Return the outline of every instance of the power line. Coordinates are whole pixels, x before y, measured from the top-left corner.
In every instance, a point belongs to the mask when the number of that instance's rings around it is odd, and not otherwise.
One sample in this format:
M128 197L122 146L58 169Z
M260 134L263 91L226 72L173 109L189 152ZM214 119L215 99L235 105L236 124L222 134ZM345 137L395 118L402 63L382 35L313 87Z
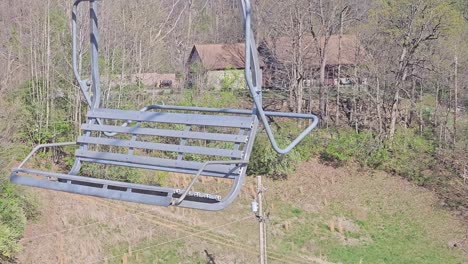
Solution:
M97 220L97 221L90 223L74 227L61 230L58 231L54 231L30 237L23 237L22 240L29 240L29 241L45 237L52 235L63 233L88 227L96 225L101 223L105 220ZM123 219L128 217L134 215L142 214L151 212L157 209L158 208L152 208L152 209L138 213L129 213L126 215L113 218L106 220L106 221ZM82 199L87 200L93 200L87 197L81 197ZM97 199L93 201L97 202Z
M41 234L39 235L28 237L23 237L22 240L29 240L29 241L48 236L63 233L88 227L96 225L102 223L104 220L98 220L97 221L90 223L78 226L65 229ZM138 213L129 213L126 215L108 219L104 221L106 221L124 219L130 216L136 216L152 212L158 209L158 207L157 207L152 208L152 209ZM84 200L93 201L98 203L103 204L102 199L100 199L89 197L79 195L80 199ZM215 194L218 194L224 191L220 191ZM70 195L76 195L74 194L67 194ZM225 191L228 189L224 190Z
M174 230L189 233L195 233L198 231L187 230L183 230L188 228L195 229L201 226L190 226L175 222L160 216L155 215L145 216L140 214L136 217L140 217L145 220L149 221L161 226L161 225ZM249 248L245 248L245 243L240 243L232 239L226 238L219 234L206 232L204 236L198 236L203 239L229 247L235 248L256 255L258 254L258 251L254 251ZM285 263L310 263L310 261L299 257L299 258L287 256L283 256L283 254L274 252L270 252L269 258L284 262ZM128 210L126 209L134 210L138 210L135 208L124 207L116 204L117 203L110 202L111 204L115 204L119 209ZM163 223L163 221L172 221L169 223ZM174 227L175 224L178 227Z
M211 232L224 227L250 219L254 217L255 216L250 215L243 218L230 222L217 226L213 228L201 231L177 238L172 240L157 244L146 247L139 249L131 251L134 252L138 252L146 250L155 247L175 242L191 237L199 235L204 233ZM123 255L115 255L117 256L112 256L109 258L100 259L94 262L90 262L90 264L99 263L100 263L106 260L113 259L119 257L123 257Z

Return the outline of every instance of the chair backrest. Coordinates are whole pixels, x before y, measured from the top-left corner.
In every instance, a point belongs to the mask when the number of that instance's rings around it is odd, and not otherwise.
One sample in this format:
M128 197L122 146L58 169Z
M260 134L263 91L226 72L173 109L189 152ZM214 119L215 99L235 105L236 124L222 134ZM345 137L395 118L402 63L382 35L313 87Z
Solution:
M146 112L108 109L93 109L87 113L88 122L82 125L83 134L77 140L80 146L76 151L76 155L81 161L130 167L194 174L200 169L204 162L214 160L248 160L252 147L258 122L256 115L241 115L190 113L184 113L169 111ZM234 179L244 172L246 165L214 165L206 168L201 175ZM132 126L122 126L122 124L131 120ZM98 124L97 119L104 121L105 124ZM113 132L110 136L106 136L104 132Z

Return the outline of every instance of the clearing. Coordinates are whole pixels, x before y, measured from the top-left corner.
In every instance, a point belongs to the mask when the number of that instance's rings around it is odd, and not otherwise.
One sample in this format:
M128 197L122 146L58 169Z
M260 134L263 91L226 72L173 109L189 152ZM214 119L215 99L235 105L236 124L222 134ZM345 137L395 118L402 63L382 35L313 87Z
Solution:
M321 164L317 159L299 165L298 171L284 180L275 181L265 178L265 203L268 216L268 241L269 263L468 263L468 222L462 219L441 208L439 201L433 193L397 177L378 171L367 171L355 166L335 168ZM249 177L241 195L237 201L225 211L216 213L174 208L162 208L105 200L49 191L28 189L36 195L41 202L42 216L35 222L29 224L22 240L23 249L17 256L19 263L207 263L210 257L218 263L257 263L257 222L250 210L250 202L253 198L255 178Z

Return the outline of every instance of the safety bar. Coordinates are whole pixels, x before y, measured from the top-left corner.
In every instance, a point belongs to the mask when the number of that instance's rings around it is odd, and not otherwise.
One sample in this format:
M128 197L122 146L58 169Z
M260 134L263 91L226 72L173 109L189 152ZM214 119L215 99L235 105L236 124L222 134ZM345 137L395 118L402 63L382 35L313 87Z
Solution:
M253 36L251 26L251 5L250 0L241 0L244 11L245 39L245 78L248 85L256 107L257 113L264 126L272 146L275 151L281 154L285 154L292 150L298 143L304 139L306 135L310 133L318 124L318 117L312 114L306 114L304 118L309 118L315 120L303 132L284 149L279 148L267 119L266 114L263 108L261 100L261 82L257 81L254 85L252 78L253 73L258 80L256 72L260 72L259 62L254 59L253 58L254 64L252 68L252 57L259 57L256 53L256 47L252 46L253 42ZM304 116L304 114L289 113L285 113L280 116L295 118L294 117Z
M183 111L212 112L216 113L233 114L251 115L253 110L237 109L218 108L196 107L181 106L163 105L149 105L139 111L144 112L155 109L156 109ZM268 117L283 117L287 118L310 119L314 122L309 126L313 128L317 126L318 122L318 117L312 114L303 114L297 113L283 112L263 111L264 115ZM128 120L122 126L127 126L134 121Z
M64 143L59 143L43 144L37 145L28 155L20 164L17 168L19 169L23 167L30 158L38 151L43 148L58 147L63 146L67 146L76 145L76 142L62 142Z
M209 161L205 162L194 176L192 180L183 193L180 198L172 200L172 205L180 205L184 200L189 193L196 181L207 166L214 165L218 165L222 164L222 165L243 164L247 164L250 162L243 160L234 160L230 161Z

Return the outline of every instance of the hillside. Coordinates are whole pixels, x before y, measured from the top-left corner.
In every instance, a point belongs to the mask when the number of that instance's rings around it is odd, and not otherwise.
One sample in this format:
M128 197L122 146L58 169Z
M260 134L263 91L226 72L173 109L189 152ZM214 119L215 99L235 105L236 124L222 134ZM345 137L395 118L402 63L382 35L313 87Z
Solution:
M240 13L249 1L143 0L136 1L4 0L0 2L0 192L0 263L256 263L258 222L249 210L254 194L254 175L265 175L269 263L468 263L468 0L292 0L286 1L252 0L252 12ZM81 167L74 145L39 151L27 164L28 168L96 178L51 183L101 188L107 193L134 198L156 193L164 205L169 204L172 192L158 187L168 187L178 191L187 188L191 177L168 172L194 173L207 160L249 159L248 171L223 165L198 180L194 190L222 195L228 191L226 182L246 173L249 177L240 197L224 212L211 213L175 208L168 209L27 188L11 184L9 175L36 145L78 141L83 145L78 156L86 159ZM309 125L308 121L272 116L259 125L255 141L250 133L256 131L255 116L240 118L185 115L190 111L170 110L162 115L137 111L150 105L169 106L252 109L252 96L260 96L265 111L277 111L318 116L318 126L286 156L275 152L264 130L269 124L280 147L285 147ZM251 28L256 44L245 50L245 40L248 14L252 15ZM247 89L245 74L254 74L255 86ZM128 183L151 185L129 193ZM197 197L189 199L214 203L217 196ZM249 50L257 67L247 65L246 54ZM109 117L96 117L97 112L113 112ZM118 185L102 184L103 180L120 181ZM110 134L104 123L119 133ZM84 133L92 138L78 138ZM145 169L126 168L115 164Z
M432 192L412 184L403 179L381 172L364 170L357 166L335 168L321 164L317 159L300 164L298 171L284 180L265 179L265 201L269 219L267 224L269 263L465 263L468 259L468 224L465 218L460 218L441 208L440 201ZM251 191L254 187L253 178L249 178L240 199L225 212L212 213L182 209L168 209L124 203L40 190L26 190L40 197L42 212L41 217L27 226L24 237L21 241L23 249L17 256L19 263L208 263L207 253L214 257L215 263L255 263L257 258L257 222L250 211Z

